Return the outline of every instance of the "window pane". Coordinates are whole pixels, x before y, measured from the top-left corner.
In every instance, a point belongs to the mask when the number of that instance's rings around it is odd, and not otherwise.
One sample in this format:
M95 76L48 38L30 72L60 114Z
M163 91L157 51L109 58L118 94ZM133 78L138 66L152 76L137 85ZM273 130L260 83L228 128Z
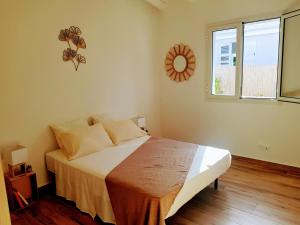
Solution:
M229 52L229 46L222 46L221 49L221 54L228 54Z
M280 19L275 19L262 21L249 23L244 24L244 39L243 62L243 72L242 95L245 98L249 97L256 98L276 98L277 73L279 50Z
M212 95L225 95L234 96L235 94L236 67L236 49L232 49L236 47L237 37L237 29L228 29L224 30L218 31L213 32L213 56L212 60L213 60L212 64L213 68L212 73Z

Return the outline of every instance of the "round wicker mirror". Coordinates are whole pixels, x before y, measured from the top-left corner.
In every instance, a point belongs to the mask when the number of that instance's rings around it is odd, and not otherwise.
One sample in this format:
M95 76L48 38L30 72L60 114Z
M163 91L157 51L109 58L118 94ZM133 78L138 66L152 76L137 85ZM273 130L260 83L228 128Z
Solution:
M167 74L170 78L172 80L179 82L187 80L193 75L195 69L196 61L195 55L188 45L181 44L177 44L171 48L167 54L165 61L165 67Z

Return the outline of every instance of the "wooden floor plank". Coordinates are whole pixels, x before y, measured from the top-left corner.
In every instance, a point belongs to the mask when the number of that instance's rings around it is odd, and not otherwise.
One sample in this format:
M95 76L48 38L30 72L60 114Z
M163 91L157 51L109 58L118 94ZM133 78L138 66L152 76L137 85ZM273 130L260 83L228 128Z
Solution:
M300 225L300 169L265 162L238 157L233 157L232 166L219 180L219 190L214 190L213 185L208 187L199 193L173 216L167 220L167 225ZM41 196L41 199L28 209L11 213L12 225L105 225L100 219L93 220L89 215L81 212L76 208L74 203L62 199L62 198L48 194Z

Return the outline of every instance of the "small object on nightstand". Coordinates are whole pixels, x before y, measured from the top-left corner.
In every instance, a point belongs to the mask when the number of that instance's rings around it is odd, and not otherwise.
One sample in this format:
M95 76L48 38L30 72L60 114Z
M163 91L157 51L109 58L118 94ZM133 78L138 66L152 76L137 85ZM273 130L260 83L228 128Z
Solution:
M27 174L28 173L32 172L32 166L30 165L28 165L26 169Z
M25 175L17 177L12 177L8 174L5 175L5 179L7 195L9 204L11 210L16 210L24 208L31 205L34 201L38 199L38 192L36 174L35 172L31 172L29 173L25 173Z
M149 130L148 130L144 128L140 128L143 130L148 134L146 135L150 135L150 134Z
M4 162L5 160L8 164L8 170L11 177L20 176L22 176L26 174L26 163L28 160L28 153L27 148L21 145L14 145L16 146L12 146L5 151L4 154Z
M146 126L146 121L145 116L139 116L135 118L136 125L142 129L144 130Z
M9 173L11 177L15 177L22 176L26 174L26 163L19 163L21 164L13 165L8 164L9 172Z
M146 132L147 132L148 136L149 134L149 132L146 128L146 121L145 116L138 116L133 119L133 120L138 127Z

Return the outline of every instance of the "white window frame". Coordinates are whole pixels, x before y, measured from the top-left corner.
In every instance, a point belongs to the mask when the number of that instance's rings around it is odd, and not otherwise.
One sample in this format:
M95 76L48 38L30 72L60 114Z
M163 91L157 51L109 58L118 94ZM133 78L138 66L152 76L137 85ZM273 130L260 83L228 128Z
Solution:
M282 20L281 16L276 16L274 17L261 19L248 21L243 21L242 24L243 28L242 45L243 50L242 51L242 60L241 58L242 63L241 67L241 75L240 94L240 99L248 99L253 100L251 99L258 100L270 100L275 101L273 100L278 100L278 88L279 74L278 70L280 66L281 49L280 45L281 47L280 41L281 43L281 36L282 32L281 30L282 24ZM244 32L245 24L250 23L263 21L272 20L274 19L280 19L279 37L278 54L277 74L277 79L275 89L276 87L276 90L275 97L262 97L248 96L244 96L242 95L243 85L243 79L244 73L243 69L244 51Z
M207 72L208 78L207 77L206 91L207 89L206 95L208 99L229 100L253 101L264 102L278 102L278 93L280 93L280 89L278 92L278 89L281 77L281 69L279 73L279 69L281 68L281 63L282 51L281 47L282 35L282 23L283 21L282 16L282 12L273 13L261 16L246 18L239 19L229 23L223 23L208 25L208 39L207 46L209 46L208 56L207 59L209 60ZM280 36L279 57L278 64L276 96L275 98L260 98L242 97L243 66L243 62L244 28L244 23L248 23L267 20L275 19L277 18L281 18L280 32ZM227 95L216 95L212 94L213 70L213 32L225 30L237 28L237 34L236 57L236 70L235 91L235 95L231 96Z
M300 98L296 98L290 97L281 96L282 75L283 61L284 36L285 26L285 20L292 17L296 16L300 16L300 10L297 10L292 12L283 14L281 17L281 21L280 40L280 54L278 72L277 93L277 97L278 101L289 102L296 103L300 103Z
M242 30L242 24L240 23L233 23L229 24L209 27L208 31L209 33L208 43L209 49L208 54L209 64L208 75L209 73L208 82L208 96L209 98L222 99L239 99L240 94L240 90L239 85L240 87L241 61L240 63L241 58L237 56L241 54L241 47L240 42L241 44ZM213 33L219 31L225 30L229 30L230 29L236 29L237 31L237 37L236 54L237 58L236 65L236 69L235 90L235 95L229 96L231 95L215 95L211 92L213 92L212 86L214 81L213 80Z

